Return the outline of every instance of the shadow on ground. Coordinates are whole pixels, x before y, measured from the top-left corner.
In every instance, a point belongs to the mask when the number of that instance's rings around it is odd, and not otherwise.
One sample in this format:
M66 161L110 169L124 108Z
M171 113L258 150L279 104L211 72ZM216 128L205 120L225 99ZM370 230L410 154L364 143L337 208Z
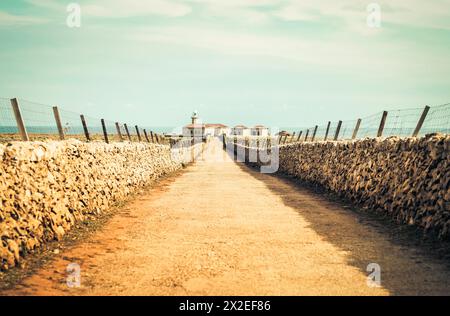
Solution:
M359 269L367 275L367 266L370 262L380 264L382 285L393 295L450 295L450 242L439 242L435 237L424 237L423 233L414 227L396 224L387 218L368 210L363 210L356 207L349 202L341 199L331 193L319 188L314 188L291 177L280 174L261 174L258 169L250 167L243 163L238 163L241 169L264 184L269 189L282 199L283 203L294 210L310 223L310 227L326 241L346 252L348 264ZM313 207L318 203L325 207L318 209Z

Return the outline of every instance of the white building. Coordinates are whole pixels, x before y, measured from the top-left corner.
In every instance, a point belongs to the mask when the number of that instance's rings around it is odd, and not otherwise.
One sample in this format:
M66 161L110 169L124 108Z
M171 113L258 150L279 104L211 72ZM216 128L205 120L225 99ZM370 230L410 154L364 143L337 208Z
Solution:
M231 133L232 135L241 136L250 136L251 134L251 130L247 127L243 125L236 125L233 129L232 127Z
M269 134L269 129L266 127L262 125L255 125L255 126L251 128L251 135L254 136L268 136Z
M230 135L230 128L223 124L217 123L219 124L203 124L199 118L196 110L191 117L191 123L183 127L183 136L190 137L209 137L220 136L223 134Z

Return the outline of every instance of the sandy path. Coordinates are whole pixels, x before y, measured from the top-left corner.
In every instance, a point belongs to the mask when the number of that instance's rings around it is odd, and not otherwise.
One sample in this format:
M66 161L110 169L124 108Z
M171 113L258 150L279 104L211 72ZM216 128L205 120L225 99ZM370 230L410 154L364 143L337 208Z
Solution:
M159 188L128 204L107 225L88 240L60 254L58 258L5 294L58 295L361 295L418 294L450 294L450 272L439 262L423 257L418 251L394 244L375 228L360 222L355 214L332 202L294 186L285 180L262 174L230 161L218 162L208 160L197 162L179 177L163 181ZM70 262L81 265L81 288L68 288L65 283L66 267ZM368 287L366 268L369 263L378 263L381 268L381 288Z

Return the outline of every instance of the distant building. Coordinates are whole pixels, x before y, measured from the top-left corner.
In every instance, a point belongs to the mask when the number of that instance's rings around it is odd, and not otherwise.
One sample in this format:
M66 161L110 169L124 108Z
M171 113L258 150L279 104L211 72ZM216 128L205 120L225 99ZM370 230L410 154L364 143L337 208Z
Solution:
M255 126L251 128L251 135L254 136L268 136L269 134L269 129L266 127L262 125L255 125Z
M223 124L218 123L214 124L203 124L199 118L197 111L195 111L191 117L191 123L183 127L183 136L190 137L197 137L220 136L223 134L230 135L230 128Z
M232 135L241 136L250 136L251 134L251 130L247 127L243 125L236 125L236 126L232 128L231 133Z
M284 131L280 131L279 133L276 134L279 136L290 136L292 135L288 132L283 130Z

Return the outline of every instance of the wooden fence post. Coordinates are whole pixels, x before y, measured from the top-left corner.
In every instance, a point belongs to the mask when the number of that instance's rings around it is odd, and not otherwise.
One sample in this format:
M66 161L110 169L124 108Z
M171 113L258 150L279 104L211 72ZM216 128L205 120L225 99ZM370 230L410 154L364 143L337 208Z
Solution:
M327 140L329 132L331 121L328 121L328 122L325 135L324 140L325 141Z
M156 142L154 140L154 136L153 131L150 131L151 141L152 143Z
M289 135L286 134L284 138L283 143L284 145L286 143L287 137Z
M377 133L377 137L381 137L382 136L385 125L386 120L388 112L387 111L383 111L382 118L380 122L379 128Z
M316 125L314 129L314 130L311 141L314 141L317 131L318 127L318 125Z
M297 138L297 142L299 142L302 135L302 132L304 131L300 131Z
M140 141L141 143L141 137L138 126L136 124L135 128L137 135L139 143Z
M86 139L89 143L90 140L90 137L88 129L84 115L81 114L80 116L84 132Z
M305 141L306 143L309 133L309 129L307 129L305 136L304 142Z
M102 129L103 129L104 139L107 144L109 144L109 142L106 126L104 119L101 119Z
M337 141L339 136L340 130L342 125L342 121L340 120L338 123L335 134L334 139L334 141Z
M127 125L128 124L124 123L124 127L127 134L127 136L130 142L132 142L131 136Z
M146 139L147 142L150 143L150 141L148 137L148 135L145 128L144 130L143 128L144 135Z
M158 134L157 133L153 134L155 135L156 141L159 145L160 143L160 139Z
M279 134L278 137L278 144L281 144L282 137L283 136Z
M353 132L352 139L356 139L357 134L359 130L361 122L361 121L360 117L357 121L355 128Z
M57 127L60 139L60 140L64 140L64 131L62 126L60 117L59 113L58 108L57 106L53 106L53 112Z
M29 137L23 120L17 98L14 98L10 100L13 110L19 132L23 141L29 141Z
M120 129L120 125L119 122L115 122L115 124L118 136L119 136L119 140L122 142L123 141L123 137Z
M425 107L420 118L414 131L412 135L412 137L417 137L423 124L428 113L430 108L429 106L425 106Z
M296 134L296 132L294 131L292 136L290 140L290 143L292 143Z

